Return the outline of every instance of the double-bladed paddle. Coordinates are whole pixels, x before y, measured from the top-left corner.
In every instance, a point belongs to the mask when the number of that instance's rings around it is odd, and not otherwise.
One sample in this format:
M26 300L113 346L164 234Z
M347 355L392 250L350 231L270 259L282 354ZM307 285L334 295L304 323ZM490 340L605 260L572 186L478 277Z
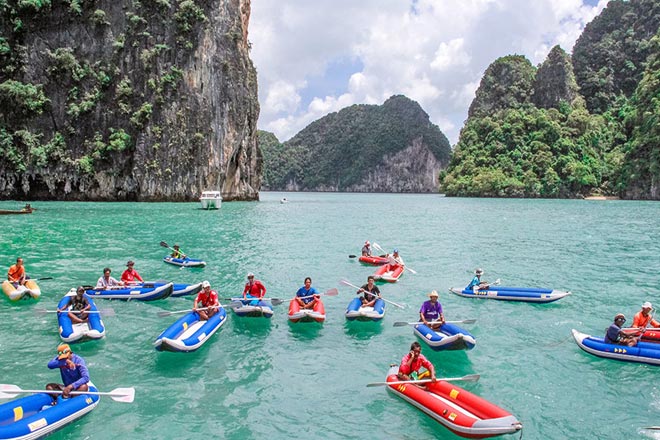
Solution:
M395 261L396 261L400 264L407 270L414 274L417 274L417 272L411 268L410 268L399 259L395 259ZM375 248L382 252L386 253L386 251L376 243L374 242L373 244L374 248Z
M346 279L342 279L341 281L340 279L340 283L357 289L364 292L362 288L355 285L351 283L347 280ZM382 295L378 297L386 302L395 306L402 309L405 309L405 305L402 305L386 299L382 297Z
M189 309L174 311L164 311L158 312L158 316L161 317L166 317L175 314L194 312L200 310L205 310L215 308L219 308L223 306L221 305L217 305L219 306L214 306L206 307L195 309Z
M91 314L101 314L105 316L115 316L115 312L113 309L109 308L100 309L95 311L93 310L82 311L72 310L61 310L63 311L55 310L49 310L41 308L35 308L33 313L41 315L49 313L70 313L79 314L84 312Z
M160 246L167 248L173 251L174 252L179 252L181 255L182 259L186 259L186 255L180 248L178 251L170 247L169 246L166 242L162 241L160 242Z
M444 323L455 324L471 324L476 322L476 319L466 319L464 320L444 321ZM395 327L399 327L413 325L418 325L425 324L422 322L394 322L393 326ZM433 325L432 324L438 323L441 321L432 321L427 324Z
M110 396L115 401L125 403L131 403L134 401L135 389L131 387L129 388L117 388L109 392L76 391L71 391L69 395L91 395ZM27 393L63 394L63 391L57 390L24 390L17 386L12 384L0 384L0 399L14 398L16 394Z
M278 298L245 298L235 297L233 298L222 298L224 299L222 300L235 302L252 301L256 300L261 301L270 301L272 305L279 305L283 303L283 300Z
M336 288L332 288L328 290L327 291L312 295L305 296L301 297L294 297L294 299L297 298L303 299L312 298L316 295L317 296L336 296L338 295L338 291Z
M420 384L433 382L433 379L424 379L420 380L397 381L387 382L377 382L369 383L365 386L371 387L391 385L406 384ZM464 376L460 377L438 378L437 377L436 382L441 381L458 381L477 382L481 376L478 374L471 374Z

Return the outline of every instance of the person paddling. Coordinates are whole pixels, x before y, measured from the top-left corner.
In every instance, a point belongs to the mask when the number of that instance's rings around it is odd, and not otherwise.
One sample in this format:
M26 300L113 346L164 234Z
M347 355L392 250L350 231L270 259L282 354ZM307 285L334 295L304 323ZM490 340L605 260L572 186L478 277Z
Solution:
M380 292L378 287L374 283L375 279L373 275L369 275L367 279L367 284L365 284L359 289L357 293L363 292L364 294L360 299L363 307L374 307L375 303L380 297Z
M139 282L143 283L144 282L142 278L139 274L134 268L135 263L130 259L126 264L127 268L122 274L121 281L128 285L135 284Z
M419 312L421 321L427 326L435 330L441 327L445 321L443 313L442 306L438 300L439 295L437 291L434 290L428 294L429 300L425 301L422 305Z
M651 313L653 309L651 303L648 301L642 304L642 308L639 312L635 314L632 327L637 327L642 332L650 326L656 328L660 327L660 323L654 319Z
M217 291L212 290L209 281L202 281L202 291L199 293L194 302L193 309L199 316L201 320L206 321L217 313L218 313L220 304L219 303Z
M248 283L247 281L244 288L243 295L244 299L252 300L249 305L258 305L260 299L264 297L266 293L266 288L260 280L255 280L255 275L251 272L247 274Z
M296 295L296 300L299 304L302 309L313 309L314 307L320 299L319 292L315 288L311 286L312 282L311 277L306 277L304 281L304 285L297 290Z
M364 245L361 250L361 255L364 256L370 256L372 255L372 251L370 246L370 242L369 241L365 241Z
M423 379L431 375L431 379L434 383L436 380L435 370L433 364L427 360L425 356L421 354L421 345L416 341L411 344L409 353L408 353L402 358L397 375L399 380L405 381ZM423 367L427 370L420 374L419 371Z
M478 268L474 271L475 275L471 282L466 286L465 290L475 290L473 291L481 290L485 290L489 288L490 284L485 281L481 281L481 277L484 272L481 268Z
M404 264L403 260L402 259L399 255L398 249L394 248L396 249L393 249L393 253L387 255L388 260L388 264L392 267L399 266L403 266Z
M72 309L67 313L72 322L76 324L82 323L88 320L88 312L91 308L91 304L85 294L85 290L82 286L78 286L76 290L76 294L68 297L69 301L61 308L57 308L58 312L63 312L69 307Z
M68 344L60 344L57 348L57 356L50 361L47 365L49 369L54 369L59 368L63 384L55 383L50 383L46 385L46 390L57 390L62 391L63 398L69 398L71 391L79 391L84 392L89 390L88 383L90 382L89 373L83 358L73 353ZM53 406L57 403L58 394L49 394L53 399Z
M8 280L13 286L17 288L21 285L24 285L29 278L25 271L23 263L24 262L23 258L16 258L16 263L9 268L7 275Z
M171 255L172 258L181 259L185 259L186 257L186 255L181 252L178 244L174 244L173 247L173 251Z
M630 336L625 334L622 330L622 326L626 321L625 315L619 313L614 317L614 321L607 330L604 338L604 342L608 344L624 345L632 347L636 345L638 341L634 336Z
M103 269L103 276L98 279L96 287L99 289L107 289L116 286L123 286L124 283L117 280L111 276L111 269L107 267Z

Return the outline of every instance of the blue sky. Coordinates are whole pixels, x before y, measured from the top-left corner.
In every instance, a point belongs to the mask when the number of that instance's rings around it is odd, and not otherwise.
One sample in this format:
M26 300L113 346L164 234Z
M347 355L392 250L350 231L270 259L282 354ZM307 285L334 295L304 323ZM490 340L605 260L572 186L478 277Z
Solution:
M542 62L556 43L569 53L583 29L606 5L608 0L360 0L252 0L249 39L252 44L251 57L257 69L261 110L258 127L276 134L280 141L286 141L313 121L333 112L354 104L381 104L392 95L402 94L417 101L446 135L455 144L482 75L490 63L499 57L514 53L525 55L534 65Z

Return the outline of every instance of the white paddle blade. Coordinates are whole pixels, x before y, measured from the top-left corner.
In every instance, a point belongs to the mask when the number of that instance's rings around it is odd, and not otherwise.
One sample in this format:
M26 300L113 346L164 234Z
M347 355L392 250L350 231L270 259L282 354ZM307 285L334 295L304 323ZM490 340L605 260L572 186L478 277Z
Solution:
M325 294L323 295L330 296L337 296L338 294L338 289L334 288L332 288L323 293Z
M136 390L132 387L128 388L118 388L114 390L107 394L115 401L125 403L131 403L134 401L135 391Z
M23 391L21 388L15 385L9 384L0 384L0 399L6 399L15 397L15 396Z

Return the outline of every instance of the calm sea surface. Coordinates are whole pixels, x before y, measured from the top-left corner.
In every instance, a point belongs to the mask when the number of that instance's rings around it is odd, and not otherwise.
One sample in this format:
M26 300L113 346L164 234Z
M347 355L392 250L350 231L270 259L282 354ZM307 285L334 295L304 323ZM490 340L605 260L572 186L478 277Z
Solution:
M268 296L289 300L307 275L321 291L337 286L340 295L325 298L327 317L325 324L288 324L286 302L278 307L270 323L229 315L227 323L197 352L185 354L155 352L151 342L180 315L158 318L158 311L190 308L193 298L173 298L151 302L96 301L100 308L112 307L117 316L105 318L106 339L73 345L74 351L86 359L94 383L103 391L132 386L137 390L134 404L123 404L104 398L93 412L54 434L51 439L146 439L249 438L400 439L457 438L442 426L382 388L366 388L366 383L384 380L389 363L398 363L414 338L411 327L393 327L394 321L413 321L429 290L438 289L447 319L478 319L467 327L477 338L477 346L469 352L424 352L444 377L480 373L479 383L458 384L511 412L524 424L523 439L612 439L655 438L643 426L660 425L660 367L601 359L581 351L569 336L572 328L601 336L617 312L625 313L629 322L645 300L660 306L660 206L659 202L459 199L430 195L263 193L260 203L225 203L219 211L199 211L198 204L33 202L37 210L33 215L0 217L0 263L2 274L21 255L31 277L54 277L40 282L43 297L37 304L0 302L0 374L2 381L30 390L59 379L59 372L45 368L59 342L56 316L34 314L34 308L54 309L66 290L79 284L94 284L107 265L118 279L129 258L144 278L190 283L207 279L223 298L241 292L247 272L254 272L268 287ZM405 311L388 306L381 323L347 323L343 314L355 291L338 283L342 277L361 284L374 269L350 258L367 238L390 250L395 247L417 275L407 273L395 284L381 287L384 297L409 306ZM446 289L467 284L475 267L483 267L486 279L501 278L503 285L550 287L574 293L552 304L540 305L460 298ZM158 245L161 240L178 245L191 256L208 261L205 269L180 269L161 262L167 250ZM18 202L0 202L0 208L18 208Z

